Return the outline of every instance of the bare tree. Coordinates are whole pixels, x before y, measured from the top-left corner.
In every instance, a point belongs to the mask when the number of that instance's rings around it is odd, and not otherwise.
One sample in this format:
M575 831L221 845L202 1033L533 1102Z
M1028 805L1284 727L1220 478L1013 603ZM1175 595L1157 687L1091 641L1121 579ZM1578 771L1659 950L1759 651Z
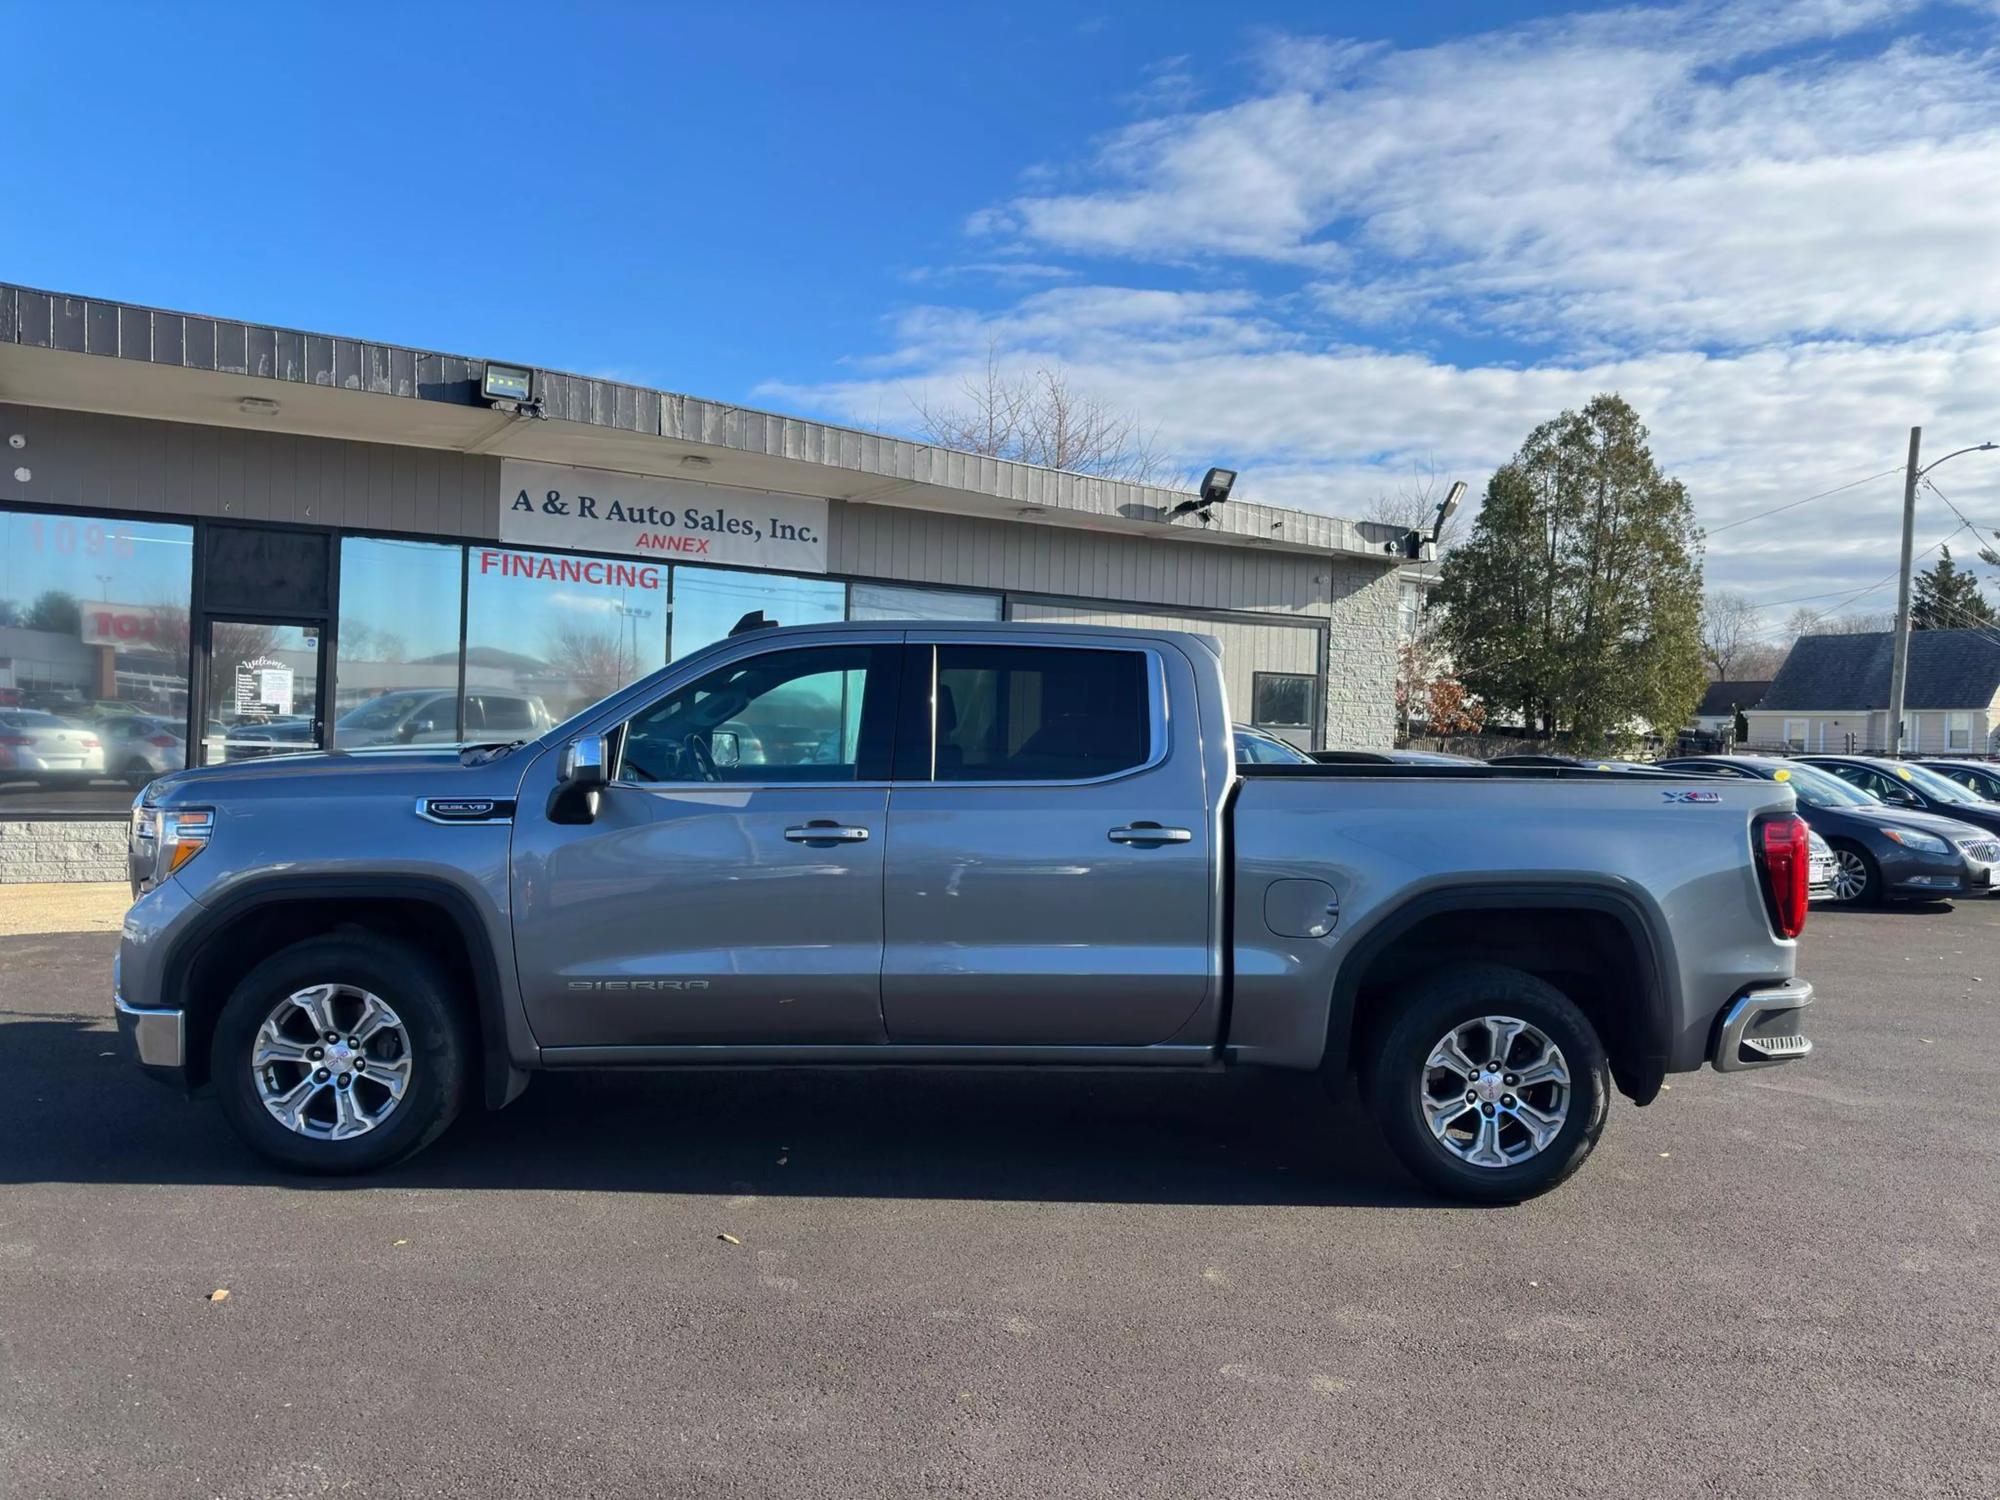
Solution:
M1712 677L1718 681L1740 678L1739 665L1747 655L1764 655L1764 645L1758 638L1758 611L1745 595L1727 591L1710 591L1704 595L1700 627L1702 652Z
M1157 428L1147 429L1136 414L1122 411L1077 388L1062 366L1039 366L1028 375L1008 371L990 345L983 369L962 381L957 402L932 401L927 395L912 398L920 437L937 446L1067 471L1142 483L1169 483L1185 478L1159 447Z
M636 674L634 661L619 632L565 623L550 630L543 653L550 664L567 682L568 697L560 711L563 715L609 694Z
M1787 646L1803 635L1879 633L1895 629L1895 615L1891 611L1837 615L1821 614L1800 606L1787 617L1780 634Z

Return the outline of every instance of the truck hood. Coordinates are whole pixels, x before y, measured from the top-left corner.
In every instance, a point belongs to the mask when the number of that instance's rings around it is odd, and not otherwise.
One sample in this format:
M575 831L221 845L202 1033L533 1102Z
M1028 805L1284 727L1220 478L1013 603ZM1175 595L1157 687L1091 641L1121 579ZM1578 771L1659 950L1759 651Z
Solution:
M273 755L178 771L153 781L144 794L147 803L179 803L229 799L233 796L320 794L331 796L389 790L427 795L511 795L541 747L532 741L497 757L468 763L460 748L449 746Z

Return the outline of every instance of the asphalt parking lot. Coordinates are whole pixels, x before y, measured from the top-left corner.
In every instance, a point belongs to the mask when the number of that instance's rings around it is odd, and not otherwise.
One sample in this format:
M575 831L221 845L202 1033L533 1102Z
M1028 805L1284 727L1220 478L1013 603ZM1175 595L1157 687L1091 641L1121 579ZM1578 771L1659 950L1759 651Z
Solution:
M1686 1075L1644 1112L1619 1101L1597 1157L1555 1196L1507 1211L1446 1208L1411 1187L1358 1112L1325 1106L1311 1079L744 1073L539 1079L507 1113L468 1118L426 1156L360 1187L282 1180L243 1154L209 1102L185 1103L112 1056L108 933L0 938L0 1491L19 1495L616 1494L731 1496L1019 1495L2000 1495L2000 900L1953 910L1815 913L1801 968L1819 987L1814 1058L1764 1075Z

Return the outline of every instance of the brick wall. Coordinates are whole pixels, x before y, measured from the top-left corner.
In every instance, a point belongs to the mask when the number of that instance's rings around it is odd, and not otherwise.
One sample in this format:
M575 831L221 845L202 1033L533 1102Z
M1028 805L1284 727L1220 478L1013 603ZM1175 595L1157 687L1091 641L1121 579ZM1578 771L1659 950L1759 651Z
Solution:
M0 821L0 884L52 882L123 881L127 878L125 859L127 826L123 820L106 822L88 821Z

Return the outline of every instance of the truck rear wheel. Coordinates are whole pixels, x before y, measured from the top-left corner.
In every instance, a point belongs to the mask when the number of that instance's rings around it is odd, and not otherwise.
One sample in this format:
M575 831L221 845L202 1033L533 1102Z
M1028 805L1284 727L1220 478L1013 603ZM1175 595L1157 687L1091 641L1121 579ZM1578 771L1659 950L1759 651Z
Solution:
M1607 1116L1611 1086L1607 1056L1587 1017L1558 989L1523 971L1491 964L1467 964L1433 972L1398 996L1395 1019L1364 1064L1366 1093L1391 1147L1414 1175L1441 1194L1478 1203L1511 1203L1549 1191L1575 1173L1597 1143Z
M418 949L375 937L330 935L301 941L258 964L233 991L217 1021L211 1048L211 1073L225 1115L236 1132L257 1152L292 1170L330 1175L377 1169L420 1150L447 1127L461 1106L472 1049L464 1018L447 979Z

